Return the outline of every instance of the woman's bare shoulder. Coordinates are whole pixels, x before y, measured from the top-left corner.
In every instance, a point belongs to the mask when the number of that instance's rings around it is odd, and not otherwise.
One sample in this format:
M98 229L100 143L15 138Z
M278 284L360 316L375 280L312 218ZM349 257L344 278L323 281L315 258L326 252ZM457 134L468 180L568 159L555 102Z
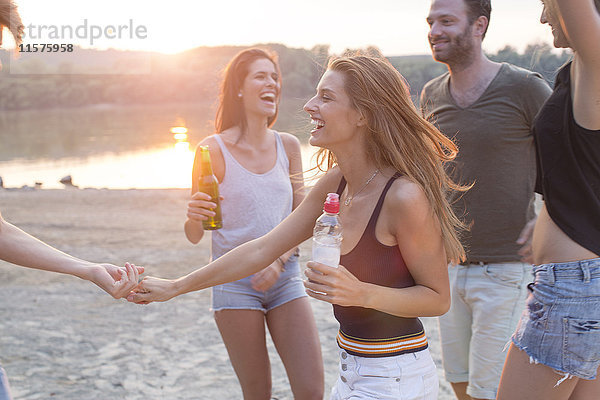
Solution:
M208 146L211 151L214 147L218 147L218 144L216 138L215 139L216 134L214 134L206 137L200 141L196 147L196 151L199 150L199 147L204 146Z
M401 176L394 181L386 197L387 208L391 211L392 215L416 217L420 215L422 216L431 210L430 204L426 194L422 187L417 183L407 177Z
M289 133L285 132L277 132L281 139L282 143L288 154L293 153L299 153L301 148L301 143L297 137Z
M283 132L277 131L285 145L286 143L291 144L295 144L300 145L300 140L294 135L287 132Z

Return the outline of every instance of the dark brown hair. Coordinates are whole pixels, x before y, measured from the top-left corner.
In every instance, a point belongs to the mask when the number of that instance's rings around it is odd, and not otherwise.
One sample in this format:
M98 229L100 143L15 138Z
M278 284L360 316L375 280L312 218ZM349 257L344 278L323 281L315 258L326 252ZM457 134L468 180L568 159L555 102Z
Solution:
M485 38L485 35L489 26L489 22L491 17L491 13L492 9L491 4L491 0L464 0L465 5L467 9L467 13L469 25L471 25L481 16L487 17L488 23L481 39Z
M234 126L240 126L244 132L247 124L246 116L242 101L238 94L243 85L245 79L248 74L249 67L256 59L269 59L274 65L278 76L281 77L277 54L268 50L257 48L250 48L237 53L224 69L215 123L216 132L219 133ZM275 114L268 119L268 127L272 127L277 118L279 106L278 105Z

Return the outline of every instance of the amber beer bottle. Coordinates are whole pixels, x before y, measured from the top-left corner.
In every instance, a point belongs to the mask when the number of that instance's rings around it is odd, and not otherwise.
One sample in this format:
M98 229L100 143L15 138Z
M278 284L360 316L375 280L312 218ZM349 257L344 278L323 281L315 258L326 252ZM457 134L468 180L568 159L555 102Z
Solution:
M200 146L201 156L201 173L199 179L199 184L198 191L211 195L211 201L217 204L216 208L210 210L216 212L215 216L211 217L203 221L203 230L216 230L222 228L222 219L220 202L218 181L213 172L208 146Z

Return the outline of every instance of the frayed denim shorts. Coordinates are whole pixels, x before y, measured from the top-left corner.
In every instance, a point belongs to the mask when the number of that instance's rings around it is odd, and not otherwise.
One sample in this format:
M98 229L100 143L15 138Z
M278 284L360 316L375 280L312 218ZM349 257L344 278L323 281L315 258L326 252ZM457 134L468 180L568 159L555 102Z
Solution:
M527 300L526 308L512 339L513 343L530 356L531 362L540 363L552 368L566 378L572 376L590 380L595 379L600 362L600 258L571 262L539 265L534 267L534 283L530 285L531 292Z
M253 275L247 277L237 281L216 286L212 288L212 311L218 311L228 309L260 310L266 313L274 308L296 299L307 296L300 274L300 269L297 255L292 255L284 265L284 270L271 288L264 292L253 289L251 281Z

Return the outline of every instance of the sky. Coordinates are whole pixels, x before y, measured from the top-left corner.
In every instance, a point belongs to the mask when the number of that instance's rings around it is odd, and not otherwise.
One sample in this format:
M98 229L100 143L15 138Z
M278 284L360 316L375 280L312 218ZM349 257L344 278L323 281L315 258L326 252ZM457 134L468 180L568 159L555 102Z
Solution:
M428 28L425 20L430 4L429 0L252 0L167 0L105 0L101 1L69 0L16 0L26 29L25 43L64 43L100 49L111 48L156 51L174 53L199 46L248 45L259 43L282 43L290 47L310 48L318 44L328 44L333 53L338 53L347 48L356 48L376 45L386 56L421 54L430 54L426 36ZM492 2L493 8L490 27L484 42L484 50L494 52L508 44L522 51L527 44L543 42L551 44L551 30L539 23L541 4L539 0L496 0ZM6 39L7 48L13 45Z

